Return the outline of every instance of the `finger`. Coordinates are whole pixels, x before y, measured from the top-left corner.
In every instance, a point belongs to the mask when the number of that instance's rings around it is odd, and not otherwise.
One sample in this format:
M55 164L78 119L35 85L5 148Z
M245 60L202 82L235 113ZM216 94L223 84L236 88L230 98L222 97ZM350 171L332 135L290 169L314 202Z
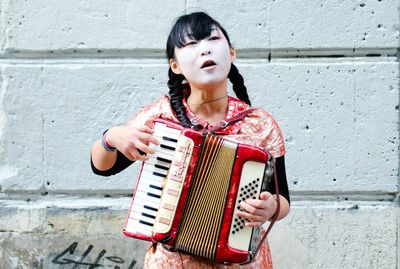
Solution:
M245 219L246 220L245 225L247 227L253 227L261 225L265 222L266 222L267 218L266 216L255 215L245 212L241 211L237 211L235 214L240 217Z
M148 159L148 157L144 155L142 155L135 149L131 150L128 150L124 152L122 152L130 161L134 161L141 160L143 161Z
M129 152L123 152L124 155L131 161L136 161L135 157L128 151Z
M131 152L131 153L135 160L140 161L146 161L150 158L148 156L140 154L136 149L132 151Z
M260 222L245 222L245 227L257 227L262 225L262 223Z
M263 211L264 213L264 208L258 208L251 205L246 201L246 202L241 202L240 204L241 208L245 210L246 212L257 215L262 215Z
M151 128L146 125L142 125L142 126L137 127L137 131L138 130L142 132L149 133L147 134L152 134L154 133L154 129Z
M270 196L271 198L272 194L266 191L262 192L260 195L260 199L263 200L267 200Z
M158 145L161 143L159 141L155 136L148 134L143 133L139 135L139 140L143 143L147 145L149 144L149 142L153 144Z
M242 218L246 219L247 222L262 222L263 218L264 217L260 216L248 213L248 212L241 211L237 211L236 214L238 217L242 217Z
M149 142L156 145L160 145L160 141L154 136L153 135L149 135L148 139L148 143Z
M136 142L134 145L136 149L140 150L141 151L146 154L154 154L155 152L156 151L152 148L141 142ZM140 155L143 156L145 155Z
M248 199L244 202L247 204L255 208L259 209L264 210L268 207L268 202L270 201L266 200L252 199Z

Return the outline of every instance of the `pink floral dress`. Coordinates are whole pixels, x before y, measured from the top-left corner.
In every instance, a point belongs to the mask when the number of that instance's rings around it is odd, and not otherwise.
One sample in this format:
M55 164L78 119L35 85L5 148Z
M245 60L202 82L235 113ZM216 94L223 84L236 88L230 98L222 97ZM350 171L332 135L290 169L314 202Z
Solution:
M277 123L271 115L262 109L257 109L240 121L235 123L215 133L225 138L235 142L248 144L260 147L266 150L275 158L285 155L285 150L284 141L279 127ZM247 268L268 269L272 268L272 259L268 242L265 240L253 262L245 265L229 265L216 264L208 260L198 257L177 252L172 252L165 250L161 244L157 244L157 246L148 250L144 262L144 268L155 269L171 268L200 269L219 268L217 269L227 268L231 269L242 268ZM179 122L173 114L169 101L169 97L165 96L149 106L145 107L128 122L128 125L135 126L147 125L152 127L154 119L159 118L170 120L175 122ZM226 119L230 119L242 111L246 110L250 107L245 103L233 97L228 97L228 107L226 115ZM189 109L185 100L184 103L188 116L192 122L200 123L203 126L213 127L206 122L199 118Z

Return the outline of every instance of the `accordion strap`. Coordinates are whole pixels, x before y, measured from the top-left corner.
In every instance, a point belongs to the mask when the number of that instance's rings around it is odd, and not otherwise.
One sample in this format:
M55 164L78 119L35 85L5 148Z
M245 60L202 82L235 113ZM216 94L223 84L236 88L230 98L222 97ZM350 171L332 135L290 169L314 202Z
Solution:
M229 119L225 120L223 120L219 123L213 128L208 130L206 129L203 130L203 132L208 134L212 134L219 130L226 128L228 126L241 120L249 114L255 110L255 108L251 108L249 109L244 111Z

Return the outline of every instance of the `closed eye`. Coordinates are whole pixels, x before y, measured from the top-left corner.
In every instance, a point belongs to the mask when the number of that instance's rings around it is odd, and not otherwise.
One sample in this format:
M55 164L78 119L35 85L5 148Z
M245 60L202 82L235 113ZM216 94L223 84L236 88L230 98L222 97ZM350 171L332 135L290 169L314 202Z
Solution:
M218 36L212 36L208 39L211 40L218 40L221 38Z
M188 46L197 44L197 41L193 40L189 41L184 44L185 47Z

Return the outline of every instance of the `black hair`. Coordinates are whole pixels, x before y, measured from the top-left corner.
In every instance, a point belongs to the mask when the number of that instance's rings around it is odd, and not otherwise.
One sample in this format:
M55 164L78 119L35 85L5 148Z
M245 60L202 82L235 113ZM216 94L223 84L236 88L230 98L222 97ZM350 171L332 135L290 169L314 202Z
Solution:
M223 33L230 47L232 47L229 37L226 31L219 23L204 12L196 12L184 15L178 18L171 30L167 40L166 51L166 55L168 60L175 58L175 47L180 48L184 46L185 38L188 37L195 40L201 40L209 36L214 29L217 28ZM182 83L185 79L183 75L173 73L170 67L168 72L169 80L167 84L169 88L169 93L171 106L182 126L191 128L193 126L186 114L182 101L189 89L188 83ZM234 64L232 63L228 77L232 83L234 92L239 99L250 105L251 105L244 82L243 78Z

